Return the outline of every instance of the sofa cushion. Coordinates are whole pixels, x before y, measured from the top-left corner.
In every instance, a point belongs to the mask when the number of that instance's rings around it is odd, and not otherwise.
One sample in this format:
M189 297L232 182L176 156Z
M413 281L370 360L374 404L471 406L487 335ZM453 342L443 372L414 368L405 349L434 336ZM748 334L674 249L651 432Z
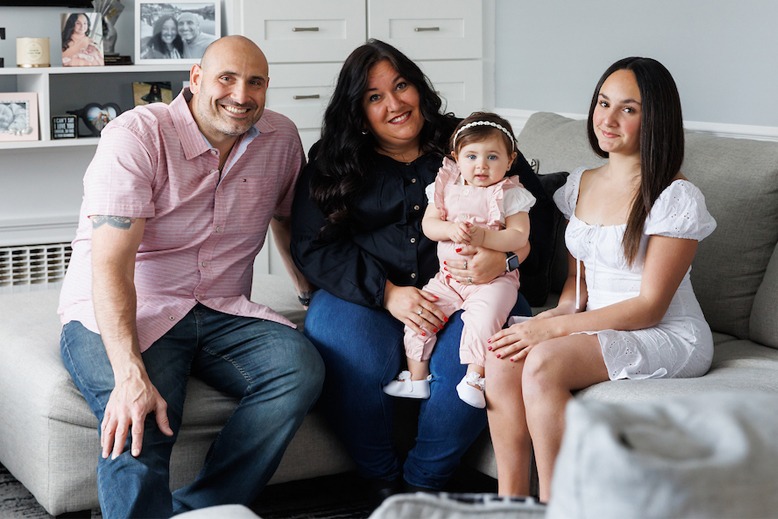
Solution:
M534 247L541 243L541 249L536 251L535 262L531 269L520 269L520 290L531 306L536 307L545 305L550 291L556 288L554 281L554 265L560 249L566 254L562 235L564 231L563 217L553 202L552 196L555 191L565 183L568 172L558 172L549 174L539 175L539 179L547 198L543 203L547 204L548 208L544 213L551 216L551 221L544 221L540 222L536 219L532 224L530 230Z
M750 335L753 340L773 348L778 348L778 302L778 244L774 250L763 280L755 296L750 323Z
M692 269L692 282L706 318L714 330L745 338L749 337L749 321L755 297L778 239L778 143L718 137L706 134L686 133L686 156L681 170L705 195L707 207L717 221L718 227L711 236L701 242Z
M573 399L566 409L566 428L554 474L547 518L665 518L670 517L741 518L774 517L778 502L774 478L778 457L778 412L775 395L756 392L711 392L648 404L639 402L617 404Z

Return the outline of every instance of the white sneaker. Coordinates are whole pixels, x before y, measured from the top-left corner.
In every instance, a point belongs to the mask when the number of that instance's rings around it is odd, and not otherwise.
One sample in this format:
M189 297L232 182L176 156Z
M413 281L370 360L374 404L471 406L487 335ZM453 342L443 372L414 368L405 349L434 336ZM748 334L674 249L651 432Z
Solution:
M430 393L429 382L432 378L430 374L424 380L411 380L411 375L409 371L405 370L398 375L395 380L383 387L383 392L391 396L406 398L425 399L429 398Z
M456 387L457 392L461 400L470 405L477 408L485 408L486 404L484 392L485 379L476 372L468 372Z

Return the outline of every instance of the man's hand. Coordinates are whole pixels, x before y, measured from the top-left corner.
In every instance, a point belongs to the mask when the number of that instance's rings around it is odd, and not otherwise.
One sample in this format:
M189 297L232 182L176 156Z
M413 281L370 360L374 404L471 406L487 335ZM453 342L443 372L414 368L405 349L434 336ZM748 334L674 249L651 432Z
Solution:
M167 404L147 377L144 370L142 374L137 373L123 377L117 378L115 387L110 396L101 425L101 440L102 456L105 460L110 455L113 460L122 453L128 434L132 435L131 448L132 456L137 457L141 452L144 430L144 422L146 417L150 412L155 414L157 424L162 433L170 437L174 434L170 427L167 412Z

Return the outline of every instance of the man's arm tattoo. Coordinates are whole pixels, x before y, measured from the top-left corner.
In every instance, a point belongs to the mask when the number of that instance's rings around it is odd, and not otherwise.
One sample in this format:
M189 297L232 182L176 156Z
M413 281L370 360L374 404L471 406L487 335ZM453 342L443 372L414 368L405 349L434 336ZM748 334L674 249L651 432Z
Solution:
M93 228L97 228L105 224L120 229L126 230L130 228L135 219L126 217L105 215L95 215L90 218L93 224Z

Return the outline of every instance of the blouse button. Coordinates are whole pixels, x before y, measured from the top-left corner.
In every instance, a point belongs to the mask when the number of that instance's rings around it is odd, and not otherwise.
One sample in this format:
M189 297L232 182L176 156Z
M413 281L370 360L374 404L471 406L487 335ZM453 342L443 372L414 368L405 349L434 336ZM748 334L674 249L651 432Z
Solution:
M169 320L172 321L176 320L175 319L175 317L173 316L169 316Z
M413 279L415 279L417 277L416 273L411 273L410 277Z
M412 178L411 181L411 183L415 184L417 181L417 179L416 178Z
M410 238L410 242L412 243L416 243L416 238Z
M414 205L413 208L416 212L417 211L420 209L420 206L418 205Z

